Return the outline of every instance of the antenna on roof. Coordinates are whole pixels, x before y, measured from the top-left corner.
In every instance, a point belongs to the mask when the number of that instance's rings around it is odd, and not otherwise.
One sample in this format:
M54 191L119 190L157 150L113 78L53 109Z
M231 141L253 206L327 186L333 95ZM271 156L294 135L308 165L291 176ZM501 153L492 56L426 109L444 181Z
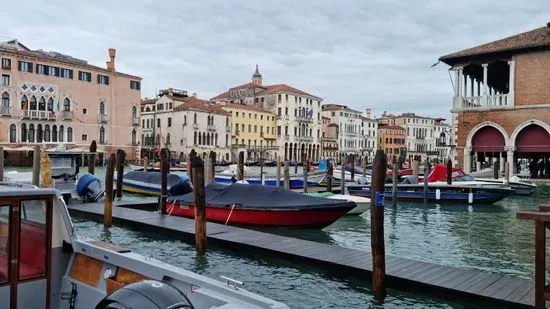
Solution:
M439 64L440 63L439 59L438 62L431 65L430 67L432 68Z

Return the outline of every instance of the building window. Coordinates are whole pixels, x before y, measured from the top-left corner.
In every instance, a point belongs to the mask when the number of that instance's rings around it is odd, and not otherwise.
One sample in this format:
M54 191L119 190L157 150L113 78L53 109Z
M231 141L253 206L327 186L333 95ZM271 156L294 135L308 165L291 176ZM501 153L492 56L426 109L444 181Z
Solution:
M35 133L34 124L30 124L29 127L28 137L28 141L32 143L34 142L34 135Z
M197 115L198 114L194 113L194 124L198 123L197 122Z
M1 107L3 111L8 111L5 109L9 108L10 104L10 98L8 92L4 92L1 97Z
M43 75L47 75L48 71L47 70L47 66L46 66L42 64L37 64L36 67L36 73L39 74Z
M157 119L157 127L160 128L161 126L161 119L159 119L161 118Z
M11 85L10 84L10 75L4 74L2 74L2 80L1 78L2 85L7 86Z
M137 110L136 106L132 106L132 116L133 118L137 118Z
M82 114L85 115L87 114L87 109L85 108L82 109Z
M39 124L37 126L37 136L36 140L37 138L37 143L42 143L43 139L43 133L42 126L43 125Z
M89 72L79 71L79 80L82 81L91 82L92 76L93 75Z
M7 58L2 58L2 60L1 65L2 69L11 69L11 59Z
M33 71L33 63L29 62L21 61L19 61L19 71L32 73Z
M103 75L98 74L97 76L97 80L98 84L110 85L109 84L109 76Z
M59 76L59 69L58 67L48 66L48 74L45 75L55 76Z
M49 98L47 104L47 110L49 111L53 111L54 103L54 102L53 98Z
M100 127L99 135L99 139L101 144L105 144L105 131L104 127Z
M46 142L50 142L50 125L46 124L44 128L44 141Z
M100 103L99 109L100 115L104 116L105 114L106 116L105 109L105 105L103 101L101 102Z
M168 117L167 122L167 126L170 127L171 127L172 123L172 118L170 117Z
M67 142L72 142L73 140L73 132L71 127L68 127L67 130Z
M87 141L87 134L82 134L81 139L83 141Z
M70 111L71 109L71 103L69 99L67 98L64 99L63 110L66 111Z
M138 81L130 81L130 88L136 90L140 90L140 82Z
M132 131L131 139L132 145L136 145L137 144L136 137L136 131L134 128ZM167 143L170 143L169 138L169 133L167 136Z
M248 127L248 132L251 133L252 132L251 128L253 127L249 124Z
M30 102L30 109L32 110L36 110L37 108L37 101L35 96L32 96Z
M65 126L61 125L59 127L59 142L64 142L64 127Z
M46 102L44 98L45 97L41 97L38 104L38 109L42 111L45 111L46 109Z
M57 142L58 140L58 134L57 125L53 125L52 128L52 142Z
M16 141L16 126L15 124L11 124L10 127L10 143L15 143Z

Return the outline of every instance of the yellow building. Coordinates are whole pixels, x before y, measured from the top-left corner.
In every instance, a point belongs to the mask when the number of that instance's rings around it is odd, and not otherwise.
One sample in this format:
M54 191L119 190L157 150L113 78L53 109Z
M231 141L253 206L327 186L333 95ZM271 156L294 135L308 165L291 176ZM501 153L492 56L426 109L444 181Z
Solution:
M223 103L223 109L230 113L232 126L231 130L232 150L233 158L237 158L238 151L242 150L246 151L245 155L248 160L257 160L261 158L268 160L274 160L276 157L277 145L276 147L275 115L257 106L233 103Z

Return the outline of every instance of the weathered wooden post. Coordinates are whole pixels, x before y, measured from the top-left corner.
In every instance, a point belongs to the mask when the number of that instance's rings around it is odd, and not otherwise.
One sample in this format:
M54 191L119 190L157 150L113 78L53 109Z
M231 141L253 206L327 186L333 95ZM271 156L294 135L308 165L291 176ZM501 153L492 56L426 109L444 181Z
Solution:
M280 187L281 170L280 157L281 156L277 156L276 161L277 159L276 166L276 187Z
M215 168L217 157L215 152L214 151L210 151L209 157L210 161L209 180L210 182L208 183L214 183L215 181Z
M190 179L192 184L194 184L194 182L192 170L192 164L193 160L197 155L194 149L192 149L188 156L187 167L187 172L188 176Z
M262 157L260 157L260 163L259 161L260 165L260 183L261 185L265 185L263 172L264 162Z
M41 157L40 167L41 185L42 188L53 188L53 186L51 174L51 162L47 153L46 152L42 152Z
M284 163L284 176L283 174L284 180L284 188L287 190L291 189L290 188L290 178L289 163L290 162L286 161Z
M411 163L412 175L414 175L418 180L419 174L419 170L418 161L414 160Z
M498 163L495 159L495 162L493 164L493 173L494 179L498 179L499 177L499 161Z
M398 175L398 164L396 161L393 163L392 178L392 200L393 204L396 204L397 202L397 193L398 187L397 189Z
M424 203L427 203L428 199L428 182L429 168L429 164L426 160L426 162L424 166L424 170L423 185L424 183L423 189Z
M333 166L331 161L329 159L328 163L327 172L327 191L332 193L333 177Z
M3 181L4 179L4 151L3 146L0 146L0 181Z
M167 184L168 186L169 163L169 159L170 154L168 148L160 148L160 161L161 183L161 188L159 204L159 209L162 214L167 214L166 207L166 201L168 193Z
M341 182L340 187L341 191L340 194L345 194L345 169L343 164L341 167Z
M206 217L205 196L204 173L204 166L203 162L201 158L196 156L191 163L193 165L192 169L193 173L193 179L195 179L194 186L195 221L195 232L196 250L199 255L205 254L207 248L206 227Z
M242 151L240 151L238 156L237 171L237 180L239 181L244 180L244 152Z
M107 168L105 176L105 189L104 212L104 225L108 227L112 225L112 213L113 191L113 181L114 173L116 162L116 157L114 153L111 153L107 164Z
M450 185L452 184L452 162L451 158L448 158L446 167L447 173L447 184Z
M39 145L35 145L34 147L33 154L33 166L32 183L35 187L40 185L40 155L41 151Z
M385 255L384 232L384 204L383 199L385 188L384 182L387 168L387 161L385 156L383 150L377 150L373 164L372 170L371 191L371 247L373 268L372 279L373 292L374 296L377 301L382 301L386 295L385 278Z
M365 156L362 161L361 159L362 167L361 165L362 169L362 177L365 178L366 178L366 176L367 156L366 156Z
M120 149L118 149L116 153L116 169L117 173L116 188L116 194L117 198L122 198L123 195L122 190L123 184L124 166L125 154L124 150Z
M306 160L305 164L303 167L303 192L306 193L308 192L308 177L309 161Z
M95 165L96 159L97 145L95 140L92 140L89 150L90 153L88 157L88 173L92 174L92 176L95 172Z
M355 179L355 155L351 155L350 157L351 161L350 163L351 167L351 180L354 181Z

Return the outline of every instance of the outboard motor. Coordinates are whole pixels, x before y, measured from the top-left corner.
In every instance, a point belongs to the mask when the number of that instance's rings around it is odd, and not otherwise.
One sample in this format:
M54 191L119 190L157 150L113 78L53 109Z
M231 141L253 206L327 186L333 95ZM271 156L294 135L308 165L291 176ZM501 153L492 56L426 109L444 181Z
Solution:
M153 280L146 280L128 285L121 288L104 298L94 309L168 309L194 309L187 297L177 288L164 282Z
M101 183L97 177L88 173L84 173L78 180L76 184L76 190L77 194L87 202L102 202L104 199L104 192L101 187Z
M171 186L169 190L169 195L172 196L184 195L193 191L193 188L190 179L187 175L184 174L180 176L180 181L176 184Z

